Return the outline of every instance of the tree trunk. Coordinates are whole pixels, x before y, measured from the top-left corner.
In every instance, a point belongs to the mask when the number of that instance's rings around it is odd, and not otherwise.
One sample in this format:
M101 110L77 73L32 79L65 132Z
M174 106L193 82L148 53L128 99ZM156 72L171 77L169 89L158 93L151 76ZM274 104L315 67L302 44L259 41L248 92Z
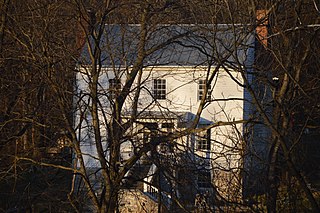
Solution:
M279 181L277 178L277 173L278 168L277 167L277 163L279 147L279 141L276 139L275 138L274 146L271 148L270 153L269 167L268 178L268 186L267 195L267 212L270 213L275 213L277 208L276 209L277 205L276 205L278 190L279 185Z
M110 187L109 190L111 190L107 193L106 194L105 198L107 202L106 208L105 209L101 209L101 213L112 213L119 212L118 205L118 197L119 191Z

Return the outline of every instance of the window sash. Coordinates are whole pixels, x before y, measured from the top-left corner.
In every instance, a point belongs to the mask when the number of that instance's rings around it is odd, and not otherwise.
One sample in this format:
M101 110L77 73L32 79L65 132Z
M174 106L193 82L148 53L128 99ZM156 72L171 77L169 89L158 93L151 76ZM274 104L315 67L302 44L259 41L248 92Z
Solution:
M166 99L166 80L164 79L154 79L153 82L153 95L155 99Z
M203 95L205 92L206 84L206 80L202 79L201 78L198 82L198 100L202 100ZM211 85L208 85L207 91L207 95L206 100L211 100L211 94L210 89L211 91Z
M119 79L115 78L111 79L109 79L109 96L111 99L115 99L118 95L121 89L121 81Z
M210 129L205 131L204 131L197 134L196 137L196 144L197 150L210 150L211 146L210 133Z
M211 186L211 175L210 171L205 171L201 170L203 171L198 171L197 184L199 188L210 188Z

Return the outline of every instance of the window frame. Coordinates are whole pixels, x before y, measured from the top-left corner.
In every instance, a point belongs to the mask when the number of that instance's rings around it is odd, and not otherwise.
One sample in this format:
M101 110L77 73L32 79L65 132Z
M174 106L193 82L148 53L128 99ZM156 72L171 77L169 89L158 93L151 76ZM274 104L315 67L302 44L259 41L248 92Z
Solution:
M212 186L211 173L210 171L205 169L202 169L197 172L197 184L198 188L211 188Z
M153 79L153 98L156 100L164 100L166 99L167 91L166 79L160 78L158 79Z
M174 149L174 141L167 141L167 142L159 144L158 149L160 153L165 154L173 153ZM173 131L175 126L173 122L165 122L161 124L162 131L163 130L165 131L163 132L172 133Z
M120 91L122 87L121 82L119 78L112 78L108 80L109 84L108 93L109 91L109 97L110 99L114 99L118 96Z
M198 133L197 135L196 133L196 149L200 151L209 151L211 148L211 133L210 129L209 129Z
M204 93L205 92L206 84L206 79L199 79L198 82L198 93L197 95L198 101L201 101ZM211 100L211 84L209 84L207 89L208 91L207 90L207 95L206 100L209 101Z
M141 124L143 125L142 134L143 134L142 139L144 144L147 143L149 143L151 138L155 135L156 135L159 127L158 123L154 122L142 122Z

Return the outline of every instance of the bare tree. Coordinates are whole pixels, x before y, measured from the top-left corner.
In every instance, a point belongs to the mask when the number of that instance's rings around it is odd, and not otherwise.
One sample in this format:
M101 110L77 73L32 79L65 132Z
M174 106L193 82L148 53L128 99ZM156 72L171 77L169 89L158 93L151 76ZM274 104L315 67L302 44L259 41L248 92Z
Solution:
M9 159L3 174L17 174L18 168L25 169L25 165L18 166L18 162L30 162L37 165L62 169L75 174L68 197L75 211L93 210L99 212L112 212L132 208L125 199L132 195L142 200L141 211L193 210L195 206L201 211L213 211L219 207L223 210L236 211L263 210L267 208L269 212L285 209L295 211L308 209L305 197L313 210L318 212L318 205L310 186L313 176L308 174L313 168L302 170L308 161L299 151L310 137L306 134L316 130L318 111L316 89L318 85L317 67L318 5L312 1L263 1L164 1L87 1L76 0L65 2L29 2L19 6L7 1L1 3L1 67L7 74L1 77L3 115L1 119L1 148L10 152L1 152L2 159ZM72 149L73 163L45 161L41 150L52 151L58 149ZM263 173L258 179L261 184L253 184L251 174L258 171ZM76 47L86 44L79 60ZM72 27L66 31L64 19L60 17L66 17ZM8 47L11 43L17 43L15 50ZM258 205L243 202L248 198ZM70 10L60 10L67 5ZM299 204L287 207L299 200ZM265 193L266 203L261 198ZM70 110L71 99L74 104Z
M70 4L65 1L26 1L18 3L17 1L1 1L1 56L0 63L1 75L0 79L1 89L0 143L1 157L1 205L4 211L23 210L32 206L36 209L37 203L47 203L60 198L51 196L63 188L58 185L65 187L67 183L60 179L58 170L42 168L34 164L23 162L18 162L16 156L28 158L38 161L52 161L61 164L68 164L63 158L55 157L54 149L59 146L57 142L60 136L64 136L65 129L62 122L59 103L64 98L65 113L69 111L73 94L65 92L72 88L73 70L75 66L74 59L76 52L74 21ZM52 85L59 84L62 91L59 95L59 101ZM66 119L72 119L71 112ZM45 208L52 205L48 204Z
M241 124L228 115L230 106L218 103L230 99L222 97L218 100L211 101L210 97L219 78L222 66L228 62L234 51L217 52L215 48L226 43L225 39L212 31L221 30L214 26L180 27L171 24L195 22L198 16L191 17L187 14L194 8L184 2L161 1L157 3L151 2L91 2L73 1L72 5L53 2L27 2L23 5L18 5L5 1L2 8L4 12L2 17L1 30L3 68L8 73L3 79L3 102L4 116L2 122L3 147L10 152L3 151L3 158L9 157L8 166L4 168L5 179L12 170L14 178L23 172L29 168L28 162L37 165L62 169L81 176L92 204L100 211L113 211L118 208L120 192L129 174L142 159L153 156L152 163L158 167L159 184L151 187L163 195L160 182L164 175L173 186L182 182L180 188L190 181L195 185L193 179L189 180L173 175L181 166L185 166L185 171L198 172L198 160L210 158L211 152L205 143L197 148L208 150L190 160L194 154L187 138L210 139L208 129L225 125ZM163 86L162 77L174 77L177 73L188 75L195 73L195 78L177 80L184 85L200 85L196 104L191 104L184 100L179 107L170 108L168 104L173 103L177 97L164 104L161 100L163 96L170 96L170 93L155 92L151 87L155 85ZM69 61L71 57L77 58L77 52L73 35L80 33L79 44L86 38L89 67L79 63L78 77L88 81L88 87L84 86L82 93L78 93L74 103L75 111L70 112L70 80L75 65ZM180 68L152 78L143 72L151 74L154 67L167 66L174 61L176 65L184 47L193 58L202 55L196 63L188 64L188 69L194 69L194 73ZM69 145L75 154L74 169L68 163L48 161L43 153L54 155L55 150L62 149ZM71 12L60 9L66 5L77 8L75 14L79 21L78 25L69 25L81 28L81 33L73 28L65 30L61 17ZM221 122L204 121L201 115L210 102L217 102L217 107L225 116L214 119ZM159 149L172 149L172 146L181 151L170 162L164 161ZM90 157L83 147L86 136L92 136L96 151ZM122 147L126 142L134 146L134 155L122 162ZM151 121L157 121L169 131L155 130L148 126ZM180 194L170 195L181 209L193 202L192 198L183 205L178 202ZM92 158L100 164L95 171L86 165L88 158ZM109 75L109 84L109 88L104 87L101 75ZM73 194L81 191L72 187L69 198L75 207ZM91 178L96 174L102 178L102 184L96 188L97 179ZM74 124L69 116L78 113ZM211 139L223 145L223 141L217 137ZM147 142L140 138L144 134L149 135ZM184 86L171 87L172 93ZM135 27L125 27L129 23L139 24ZM14 42L18 44L16 48L7 48ZM108 69L104 69L104 60L108 61ZM78 186L79 178L75 178L74 186ZM236 74L228 73L233 79L237 79ZM29 201L37 196L27 195ZM157 111L152 115L148 115L147 111ZM158 196L160 210L162 196ZM172 164L176 159L182 159L176 164ZM203 18L199 23L205 23L207 19ZM206 166L205 170L210 171L212 167ZM239 138L235 138L235 143L240 143ZM224 153L219 153L221 158L225 158ZM215 115L216 111L205 113ZM189 157L182 153L192 153ZM146 177L138 176L141 181ZM118 14L127 14L126 18ZM178 122L183 128L177 128ZM65 73L58 72L65 68ZM239 128L233 125L234 131ZM234 50L237 45L229 48ZM19 69L18 76L14 73ZM208 178L207 172L203 177Z
M258 121L262 122L264 127L255 125L252 133L260 131L261 142L255 153L260 152L255 159L264 161L267 169L266 198L268 212L276 212L284 209L292 211L305 211L306 205L305 203L307 199L311 209L315 212L319 212L319 206L310 187L310 180L299 162L305 157L305 153L298 151L303 146L312 146L312 139L305 136L309 130L307 126L317 123L318 114L316 104L317 97L315 88L318 84L316 71L318 64L314 58L319 53L316 49L318 36L317 7L310 1L299 1L295 2L281 1L262 5L263 11L260 11L260 17L257 22L261 30L265 29L266 34L259 36L261 52L257 54L255 71L253 75L244 75L245 80L258 114Z
M233 111L242 110L243 94L242 76L233 71L235 64L243 66L249 53L252 28L240 27L236 24L226 25L176 25L180 22L169 16L177 17L181 8L171 1L150 2L123 2L119 3L107 2L88 5L78 2L78 7L87 41L84 54L79 63L78 84L75 102L76 112L75 124L70 129L75 157L74 172L78 175L74 183L78 185L81 180L84 191L74 189L74 193L79 193L88 197L95 211L104 212L114 212L119 208L121 191L130 185L130 179L135 182L158 174L158 183L147 182L158 195L159 212L166 197L174 200L180 208L192 208L194 197L184 203L178 201L183 190L177 190L179 183L181 188L196 179L209 178L209 182L200 184L213 186L211 169L215 168L217 180L221 179L221 186L214 186L224 199L240 199L241 185L231 187L230 183L235 181L240 182L239 171L241 160L239 154L242 149L242 117ZM196 104L192 104L182 97L174 97L174 92L183 89L185 85L194 85L199 92L198 96L195 91ZM147 172L142 168L134 178L133 174L138 164L145 160L157 167L153 171L150 165ZM122 23L118 16L120 12L127 13L126 8L134 8L134 16ZM226 88L238 91L235 95L226 97L217 88L223 84L231 86ZM165 179L176 191L170 193L162 188L161 178ZM161 149L171 149L175 150L171 161L167 159L169 155L161 155ZM216 151L211 150L204 142L208 139L216 147ZM177 85L166 84L166 78L176 80ZM197 146L191 144L191 138L201 141ZM131 148L128 156L124 156L124 150L127 146ZM189 179L181 175L191 173L196 176ZM233 188L235 196L224 197ZM201 177L199 164L203 163L206 158ZM210 138L210 129L215 132L214 137ZM204 113L213 120L203 119ZM206 110L210 104L216 110ZM222 179L226 179L227 183L222 184ZM217 157L216 161L209 160ZM197 59L185 60L193 57ZM237 50L243 48L241 53ZM179 167L184 169L179 172ZM199 150L198 154L193 150ZM191 21L186 19L187 24Z
M285 209L293 211L305 211L308 207L317 213L319 207L316 198L316 167L310 168L312 163L317 160L318 153L314 147L315 140L313 135L317 135L318 117L316 88L318 84L316 71L318 66L316 58L318 53L317 47L318 29L318 5L313 1L301 1L293 2L287 1L275 2L271 1L259 2L252 1L242 2L233 2L225 1L218 6L216 1L209 1L213 7L207 7L206 14L210 13L213 22L223 20L231 25L241 23L243 27L255 28L257 43L253 44L255 51L255 62L246 66L235 64L223 67L227 70L232 68L242 72L246 92L245 99L245 109L249 113L244 115L247 122L243 137L246 142L244 153L244 162L243 169L244 173L249 172L244 178L244 192L250 190L250 184L255 195L266 192L266 207L261 200L252 199L263 208L267 208L270 213ZM305 147L313 147L313 157L307 154L310 149ZM245 178L249 176L250 181L247 186Z

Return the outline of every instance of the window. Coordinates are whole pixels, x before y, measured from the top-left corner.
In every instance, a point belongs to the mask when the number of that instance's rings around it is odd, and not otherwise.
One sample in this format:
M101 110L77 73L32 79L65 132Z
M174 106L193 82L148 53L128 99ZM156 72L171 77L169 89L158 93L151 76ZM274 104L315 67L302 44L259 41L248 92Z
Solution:
M151 138L157 134L158 124L159 123L153 123L145 122L147 123L142 123L143 127L143 143L147 143L150 142Z
M210 171L204 170L200 170L199 172L198 170L197 180L197 184L199 188L210 188L211 186L211 175Z
M164 142L166 143L161 143L158 147L158 151L163 154L168 154L173 152L173 143L171 142Z
M159 145L158 151L163 154L165 154L172 153L173 151L173 143L175 142L171 141L166 141L168 142L164 142ZM162 129L166 129L163 131L169 132L167 133L171 133L173 131L174 127L174 123L162 123L162 126L161 124Z
M147 122L142 124L144 125L143 126L149 130L152 131L154 131L158 129L158 123L149 122L151 123Z
M196 137L196 144L197 150L210 150L210 129L205 131L204 131L197 134Z
M206 81L207 80L201 79L198 82L198 100L202 100L203 94L205 93ZM211 93L210 88L211 90L211 85L208 85L207 91L207 95L206 99L209 100L211 99Z
M166 99L166 80L164 79L154 79L153 82L153 95L155 99Z
M169 131L174 128L174 123L163 123L162 126L162 128L164 128L168 130Z
M109 96L111 99L115 99L118 96L121 89L121 83L119 79L113 78L115 79L109 79Z

